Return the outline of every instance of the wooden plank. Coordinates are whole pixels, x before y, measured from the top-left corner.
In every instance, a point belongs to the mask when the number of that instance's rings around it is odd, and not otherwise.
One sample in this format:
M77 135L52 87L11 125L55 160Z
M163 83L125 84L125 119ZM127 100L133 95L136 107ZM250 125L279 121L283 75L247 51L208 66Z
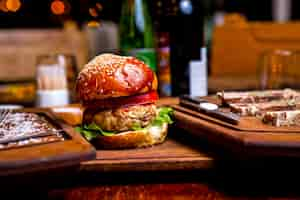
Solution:
M215 160L210 156L208 154L201 151L195 146L178 141L174 136L175 132L180 132L183 130L177 130L169 129L169 133L165 142L152 147L132 149L112 150L103 150L99 149L97 150L96 159L88 161L82 162L80 168L83 171L113 172L124 171L152 171L175 170L209 169L213 168ZM67 107L56 107L51 109L57 117L72 125L77 125L81 123L83 107L78 104L74 104ZM178 98L162 98L156 103L159 106L174 104L178 104ZM184 133L179 135L185 135Z
M274 49L286 49L298 51L299 45L299 37L300 25L299 21L286 23L262 22L256 22L248 21L241 15L232 17L230 16L225 16L225 22L223 26L215 26L213 34L213 40L211 54L211 77L224 77L229 76L242 77L245 79L240 82L236 82L236 87L240 87L237 85L245 85L244 81L247 81L248 77L257 77L258 75L259 61L260 63L262 53ZM293 73L292 74L298 78L300 74L298 68L296 67L290 67ZM222 85L219 89L224 89ZM232 37L233 34L236 37Z
M72 29L48 29L44 30L36 29L9 29L1 31L0 36L0 57L1 61L0 66L0 80L9 80L32 79L34 78L37 60L37 56L50 53L55 54L57 53L74 55L75 57L78 69L81 69L87 61L87 53L88 51L86 42L84 38L84 33L76 28Z
M163 144L159 144L152 147L136 149L118 150L97 150L97 155L95 160L84 162L81 163L81 170L86 171L112 172L123 171L153 171L176 170L208 169L214 168L214 159L210 156L205 153L199 151L199 149L189 145L181 143L174 139L169 137Z
M296 157L300 157L300 139L299 128L294 131L281 131L282 129L272 131L273 127L265 131L261 131L261 127L249 120L247 123L253 123L251 129L247 130L240 130L224 123L220 123L215 120L211 120L206 116L199 117L183 111L176 106L172 106L176 109L175 114L176 126L185 130L186 132L206 139L210 142L225 148L239 157L251 156L277 156Z

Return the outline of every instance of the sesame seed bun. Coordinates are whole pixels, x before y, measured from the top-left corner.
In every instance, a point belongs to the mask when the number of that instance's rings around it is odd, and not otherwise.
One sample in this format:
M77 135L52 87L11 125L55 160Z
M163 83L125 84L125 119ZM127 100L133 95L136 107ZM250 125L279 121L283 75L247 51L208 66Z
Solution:
M86 64L82 70L79 74L76 83L76 89L78 96L81 101L85 102L110 98L115 97L129 96L148 92L153 90L157 90L157 79L155 75L149 67L143 62L133 57L120 56L111 54L103 54L96 57Z

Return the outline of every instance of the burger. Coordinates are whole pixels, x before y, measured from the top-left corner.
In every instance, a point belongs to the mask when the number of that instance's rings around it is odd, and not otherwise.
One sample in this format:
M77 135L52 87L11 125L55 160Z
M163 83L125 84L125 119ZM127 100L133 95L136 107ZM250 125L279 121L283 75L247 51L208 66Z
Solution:
M133 57L120 56L112 54L103 54L96 57L86 64L78 75L76 83L76 93L84 108L82 125L76 129L86 138L99 147L112 149L145 147L150 146L164 142L167 135L168 125L172 123L172 109L168 107L157 107L155 103L159 98L156 91L158 85L156 76L150 68L143 62Z

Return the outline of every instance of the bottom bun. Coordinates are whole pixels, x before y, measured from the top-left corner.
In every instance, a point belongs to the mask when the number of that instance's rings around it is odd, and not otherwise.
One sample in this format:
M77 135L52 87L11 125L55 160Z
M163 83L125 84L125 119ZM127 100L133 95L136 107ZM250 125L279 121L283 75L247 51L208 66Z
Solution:
M151 127L148 129L133 131L128 131L124 132L111 136L100 136L94 139L93 139L92 143L97 147L107 149L118 149L133 148L146 147L150 146L164 142L165 139L167 134L168 129L168 125L169 124L165 123L160 127Z

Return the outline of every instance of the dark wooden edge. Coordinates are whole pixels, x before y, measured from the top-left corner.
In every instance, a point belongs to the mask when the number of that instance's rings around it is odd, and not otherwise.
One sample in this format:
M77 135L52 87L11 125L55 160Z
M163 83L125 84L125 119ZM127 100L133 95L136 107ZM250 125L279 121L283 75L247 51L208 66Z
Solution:
M199 169L203 170L210 169L214 168L215 162L213 158L203 157L195 158L197 157L178 157L174 158L151 158L146 160L144 159L137 159L115 160L99 160L83 162L80 167L81 171L86 171L109 172L120 172L141 171L154 171L177 170L192 170Z
M282 156L287 157L300 157L300 134L292 133L267 133L244 131L243 132L225 127L221 126L223 125L214 124L210 122L203 119L194 117L190 115L185 114L181 112L175 111L175 118L177 127L181 128L191 134L205 139L213 144L223 148L232 153L236 156L242 158L271 156L272 157Z
M230 147L234 146L235 148L234 149L238 148L240 153L242 151L241 146L243 146L243 140L240 139L244 137L244 133L238 132L235 134L223 134L224 130L224 127L220 125L217 125L205 120L199 119L192 116L181 113L181 112L176 111L174 112L175 122L175 126L182 129L186 131L185 133L189 133L195 136L197 136L206 139L210 141L214 141L215 144L220 145L226 147ZM198 120L200 120L201 124L200 125Z
M61 122L56 120L53 113L52 113L46 109L25 109L19 111L38 113L42 113L50 117L70 138L64 141L43 144L25 147L20 147L8 150L4 150L0 152L0 176L14 174L25 173L56 168L67 167L74 165L78 165L79 167L80 162L88 160L95 159L96 155L96 151L92 145L88 142L70 126Z

